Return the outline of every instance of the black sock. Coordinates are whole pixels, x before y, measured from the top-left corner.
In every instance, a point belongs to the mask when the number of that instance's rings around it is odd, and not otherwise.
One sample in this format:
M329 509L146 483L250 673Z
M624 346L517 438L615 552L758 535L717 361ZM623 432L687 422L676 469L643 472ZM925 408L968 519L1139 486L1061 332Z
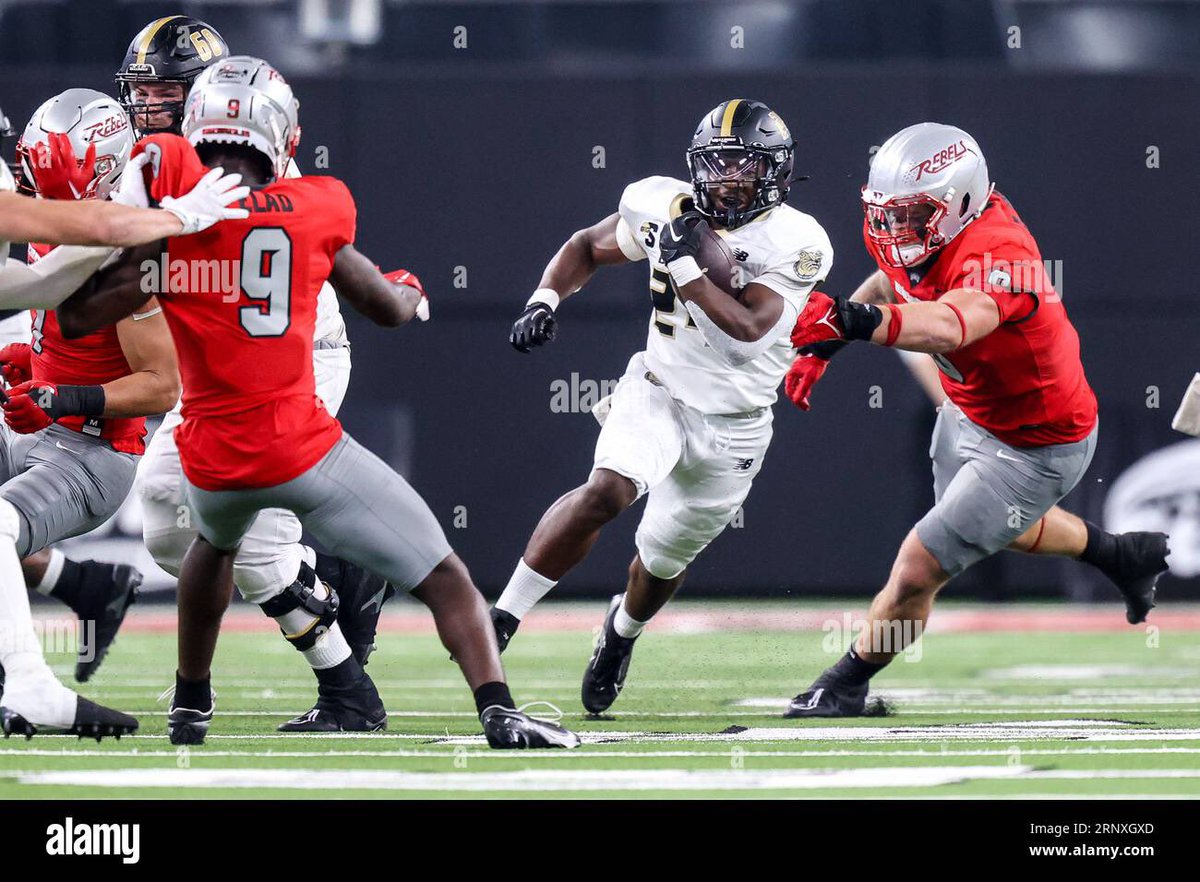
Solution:
M358 685L363 675L363 669L351 654L341 662L329 668L313 670L318 682L320 691L325 692L351 689Z
M474 697L478 713L482 714L487 707L498 705L507 708L515 708L515 704L506 683L498 681L491 681L480 686L474 692Z
M1087 533L1087 542L1084 550L1079 559L1092 565L1109 575L1118 574L1121 568L1121 555L1116 535L1107 532L1090 522L1085 522Z
M85 583L90 580L84 579L88 572L88 565L97 563L90 560L81 564L69 559L64 559L62 568L54 587L50 592L50 596L64 603L73 610L77 611L84 594Z
M211 708L212 699L210 678L196 681L185 680L177 671L175 693L172 706L204 711Z
M841 681L851 685L860 685L866 683L873 676L886 666L865 661L856 654L852 647L837 663L829 669L829 673Z

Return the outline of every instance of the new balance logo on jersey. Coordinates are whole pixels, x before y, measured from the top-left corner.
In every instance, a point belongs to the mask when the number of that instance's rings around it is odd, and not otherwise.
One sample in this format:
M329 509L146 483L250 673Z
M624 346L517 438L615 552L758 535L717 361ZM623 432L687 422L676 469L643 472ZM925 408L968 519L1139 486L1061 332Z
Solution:
M736 260L740 262L743 262L747 260L749 256L748 252L740 248L733 248L733 254Z
M754 458L748 458L735 460L734 470L741 471L746 471L750 469L755 461Z

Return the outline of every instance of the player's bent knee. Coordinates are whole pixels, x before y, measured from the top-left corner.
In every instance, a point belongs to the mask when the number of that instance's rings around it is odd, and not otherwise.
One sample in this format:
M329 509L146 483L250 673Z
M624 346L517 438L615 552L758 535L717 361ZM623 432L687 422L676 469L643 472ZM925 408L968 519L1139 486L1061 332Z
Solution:
M594 471L587 484L580 488L576 502L578 511L591 522L606 523L614 519L637 499L637 489L631 480L614 472L604 469Z
M664 549L643 546L638 549L638 556L631 569L637 568L639 559L642 567L654 578L665 581L674 579L680 575L691 562L691 557L673 553Z
M296 580L304 558L303 550L297 545L272 546L258 550L249 543L244 543L236 556L233 567L233 577L236 586L245 600L260 605L281 593Z
M173 531L151 533L143 532L143 538L145 546L158 565L169 574L178 577L184 557L194 535L185 531Z
M905 598L914 599L933 594L948 580L948 576L937 559L921 542L914 534L910 534L903 543L893 567L891 579L892 587Z

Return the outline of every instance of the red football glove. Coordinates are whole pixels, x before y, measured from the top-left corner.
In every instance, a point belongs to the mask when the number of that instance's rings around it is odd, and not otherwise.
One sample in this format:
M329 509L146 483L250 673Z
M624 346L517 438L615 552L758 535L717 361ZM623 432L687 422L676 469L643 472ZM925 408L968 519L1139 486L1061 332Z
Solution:
M882 321L882 313L878 306L856 302L842 297L831 298L819 291L813 291L791 334L791 340L794 347L802 350L817 344L858 340L870 340Z
M74 200L85 197L95 178L96 145L91 143L84 158L79 161L75 155L69 137L63 133L49 133L49 146L40 142L34 146L32 172L37 190L44 199Z
M21 434L30 434L49 427L54 421L51 413L58 390L55 384L43 381L21 383L9 390L7 399L3 404L4 419L10 428Z
M416 316L420 321L426 321L430 318L429 299L418 277L413 273L404 269L399 269L383 274L386 279L396 285L404 285L414 288L420 292L421 300L417 307Z
M809 396L813 387L823 375L829 364L829 360L812 354L800 354L793 362L784 380L785 391L791 401L803 410L808 411L811 406Z
M31 354L32 350L29 344L23 343L12 343L0 348L0 374L10 386L15 386L26 382L32 379Z
M814 290L810 295L807 303L797 320L791 334L792 345L798 349L817 343L832 340L844 340L845 336L836 302L822 292Z

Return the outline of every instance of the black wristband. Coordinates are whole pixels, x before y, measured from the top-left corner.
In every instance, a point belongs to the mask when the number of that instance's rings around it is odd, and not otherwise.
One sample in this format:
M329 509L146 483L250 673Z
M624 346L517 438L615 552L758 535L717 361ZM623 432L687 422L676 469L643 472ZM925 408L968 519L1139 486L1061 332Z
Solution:
M99 385L82 386L62 385L57 387L58 406L56 410L62 411L59 415L79 415L93 417L102 416L106 405L106 396L103 386Z
M831 360L834 356L841 351L848 345L848 341L842 340L830 340L812 344L804 348L804 352L827 361Z
M839 311L839 317L842 323L846 340L869 340L882 321L882 311L876 306L839 298L837 302Z

